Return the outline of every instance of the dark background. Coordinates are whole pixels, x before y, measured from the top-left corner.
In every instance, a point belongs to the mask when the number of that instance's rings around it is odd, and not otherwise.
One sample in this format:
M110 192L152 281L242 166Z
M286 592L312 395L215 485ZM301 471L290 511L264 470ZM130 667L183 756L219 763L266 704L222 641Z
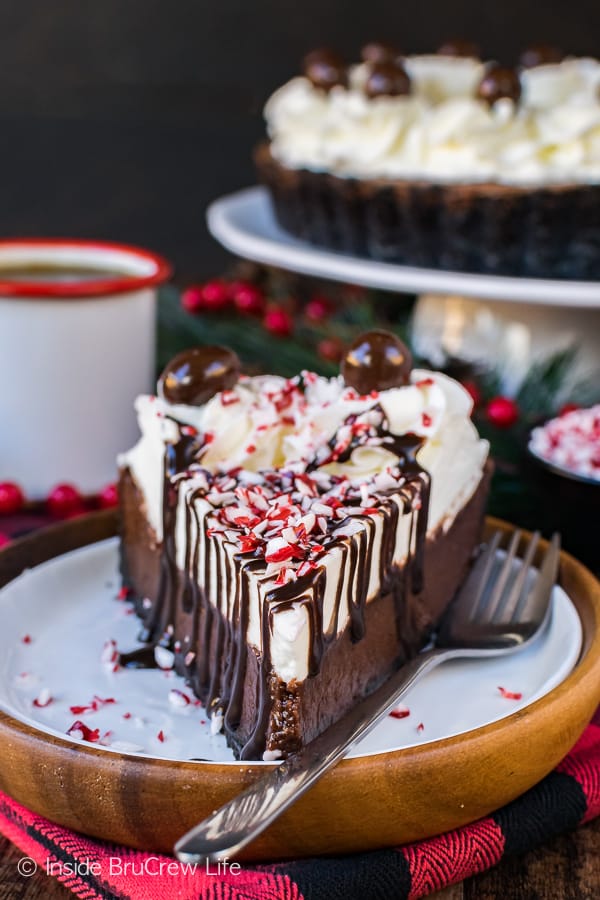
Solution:
M387 0L236 0L205 2L198 0L2 0L0 7L0 233L4 235L61 235L100 237L139 243L161 251L175 261L180 281L221 271L227 258L206 232L203 213L209 200L254 181L250 152L262 133L261 106L271 91L295 72L305 51L323 44L334 45L352 60L365 40L379 37L393 41L407 52L430 51L447 37L462 36L478 39L484 55L512 62L526 43L549 41L572 53L599 55L600 5L597 0L545 3L541 0L391 2Z

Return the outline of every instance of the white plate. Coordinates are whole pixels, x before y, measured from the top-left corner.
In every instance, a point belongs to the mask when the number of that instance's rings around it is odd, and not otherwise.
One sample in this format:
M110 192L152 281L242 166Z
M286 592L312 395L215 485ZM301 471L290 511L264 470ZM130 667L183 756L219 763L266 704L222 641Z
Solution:
M207 209L207 223L211 234L231 252L245 258L308 275L381 289L402 292L448 294L495 300L533 303L563 307L600 308L600 282L567 281L472 274L402 266L319 249L288 234L276 223L266 188L251 187L218 199Z
M168 697L173 688L194 697L181 679L171 671L121 669L115 672L100 661L106 640L115 640L121 651L135 647L139 624L130 604L119 599L118 540L114 538L70 552L27 572L0 590L0 605L3 626L0 636L0 707L10 715L48 734L62 737L77 719L106 736L106 749L178 760L200 759L234 763L234 759L222 735L212 736L204 709L191 703L184 708L175 707ZM404 704L411 714L404 719L387 718L348 755L361 756L409 747L466 732L509 715L550 691L568 675L579 657L582 639L581 623L574 606L561 588L554 588L552 623L547 633L527 649L509 657L487 660L452 661L427 674L408 694ZM94 712L72 713L69 707L87 705L95 695L116 700ZM42 709L32 705L46 688L53 701ZM499 686L523 696L517 701L501 697Z

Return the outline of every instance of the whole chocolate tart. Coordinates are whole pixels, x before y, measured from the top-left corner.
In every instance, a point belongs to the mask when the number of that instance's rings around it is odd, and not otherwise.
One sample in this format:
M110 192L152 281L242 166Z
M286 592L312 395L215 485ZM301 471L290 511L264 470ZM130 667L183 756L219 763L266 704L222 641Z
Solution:
M592 280L600 278L600 141L600 63L586 59L561 59L532 47L516 70L449 53L418 57L395 56L388 45L371 44L364 48L362 64L338 69L338 81L325 87L313 80L319 54L304 69L305 74L283 86L268 102L265 111L270 140L257 147L255 161L260 181L268 188L276 218L283 229L320 247L406 265L502 275Z

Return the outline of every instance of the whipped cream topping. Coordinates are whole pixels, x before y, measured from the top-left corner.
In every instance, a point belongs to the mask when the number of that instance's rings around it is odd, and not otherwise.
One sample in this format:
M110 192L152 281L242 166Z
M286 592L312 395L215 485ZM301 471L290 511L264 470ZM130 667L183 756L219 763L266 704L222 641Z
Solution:
M553 465L574 474L600 481L600 404L587 409L573 410L549 421L543 426L532 430L529 446L531 452Z
M439 373L413 369L410 385L364 396L345 386L341 377L327 379L311 373L303 373L302 381L274 376L242 377L234 390L219 393L202 407L172 405L157 397L142 395L135 402L142 437L134 448L120 457L119 464L130 469L145 498L148 519L158 538L162 539L162 488L160 474L165 445L177 441L180 424L202 434L206 445L201 458L202 468L210 472L224 472L240 467L254 473L284 467L296 472L305 471L308 462L316 458L320 466L335 474L344 474L354 480L367 480L397 461L380 439L370 436L342 464L331 458L325 465L324 460L331 451L328 444L335 435L340 445L353 435L351 427L341 427L349 417L357 417L358 424L367 419L378 404L385 414L390 432L397 435L412 433L426 439L416 458L433 475L439 468L439 458L451 453L456 444L462 444L467 452L466 468L479 465L487 450L487 443L480 441L470 420L471 400L467 392L455 381ZM454 494L459 486L456 479L437 479L431 493L430 526L437 526L452 503Z
M349 88L335 87L328 94L314 87L306 77L296 77L272 94L264 110L273 156L287 167L330 172L341 177L406 179L439 182L488 182L517 185L600 183L600 63L592 59L575 59L525 70L521 75L522 97L518 104L506 98L490 107L474 96L485 67L478 60L438 56L408 56L404 62L413 86L410 96L368 98L363 89L368 70L364 63L351 69Z
M229 619L233 618L240 575L240 555L247 554L253 565L243 566L248 602L247 640L261 653L264 649L262 616L266 597L292 582L326 571L325 581L305 585L293 602L272 605L269 650L273 670L284 682L308 677L315 631L306 597L322 590L323 628L329 633L344 630L351 616L349 597L357 596L360 567L348 565L348 558L365 552L365 521L371 562L364 590L367 601L378 595L384 573L385 519L396 521L389 562L400 565L409 556L414 540L412 511L423 500L392 448L396 436L413 435L419 464L432 476L427 531L448 527L479 484L488 451L487 442L480 440L470 420L471 399L455 381L437 373L414 370L409 385L364 396L345 386L341 378L325 379L308 372L292 380L270 376L241 379L235 389L218 394L202 407L176 407L154 397L140 397L136 405L143 437L119 462L129 469L144 498L147 516L159 542L162 538L162 469L166 446L182 436L197 437L200 449L190 467L174 479L178 489L175 542L178 569L186 571L194 558L194 576L202 585L202 573L215 568L221 573L220 589L207 597Z

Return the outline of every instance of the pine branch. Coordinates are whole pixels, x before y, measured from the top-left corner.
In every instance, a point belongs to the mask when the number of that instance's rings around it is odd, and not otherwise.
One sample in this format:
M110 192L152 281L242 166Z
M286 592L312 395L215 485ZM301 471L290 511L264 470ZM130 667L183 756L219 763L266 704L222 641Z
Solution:
M548 358L534 363L519 390L516 399L521 410L527 417L536 418L545 418L556 412L564 401L568 387L568 376L573 367L577 354L577 349L574 345L559 351Z
M313 349L296 339L301 336L301 328L296 336L281 337L268 333L257 319L249 316L242 317L234 312L216 314L190 315L181 308L177 291L164 291L159 299L158 316L158 365L160 369L179 351L195 344L220 344L232 347L238 353L246 371L269 371L289 377L305 369L328 375L337 373L338 366L321 359Z

